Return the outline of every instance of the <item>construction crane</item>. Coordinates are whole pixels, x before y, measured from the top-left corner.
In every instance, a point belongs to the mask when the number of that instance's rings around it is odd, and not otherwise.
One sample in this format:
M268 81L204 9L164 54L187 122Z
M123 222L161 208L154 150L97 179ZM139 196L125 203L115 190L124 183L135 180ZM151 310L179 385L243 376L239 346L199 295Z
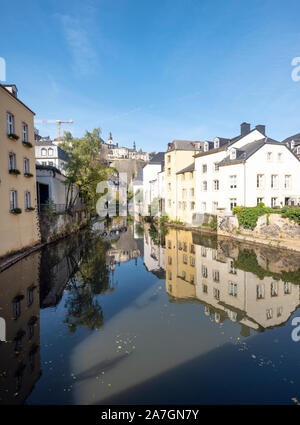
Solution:
M61 124L72 124L73 122L74 121L70 119L69 121L55 120L35 120L36 123L56 123L57 125L57 142L58 144L61 140Z

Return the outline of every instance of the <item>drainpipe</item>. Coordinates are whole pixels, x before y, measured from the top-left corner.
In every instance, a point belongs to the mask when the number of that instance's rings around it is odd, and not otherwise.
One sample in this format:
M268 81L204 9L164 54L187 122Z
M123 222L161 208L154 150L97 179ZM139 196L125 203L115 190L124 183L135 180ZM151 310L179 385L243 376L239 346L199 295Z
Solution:
M244 162L244 206L246 206L246 162Z

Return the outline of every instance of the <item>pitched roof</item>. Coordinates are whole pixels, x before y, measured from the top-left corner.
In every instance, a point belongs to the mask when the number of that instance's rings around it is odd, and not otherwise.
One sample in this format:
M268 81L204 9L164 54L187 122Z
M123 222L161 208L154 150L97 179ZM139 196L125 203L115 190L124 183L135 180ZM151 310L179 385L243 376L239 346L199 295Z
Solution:
M282 143L273 139L266 137L265 138L249 143L245 145L241 148L236 148L236 158L231 160L230 155L226 156L223 160L218 163L219 166L232 165L244 162L256 152L263 146L266 144L276 144L283 145ZM284 146L288 148L285 144Z
M286 143L290 142L294 140L296 142L300 141L300 133L298 133L283 140L282 143Z
M153 163L156 164L163 164L164 162L164 160L165 152L158 152L149 162L153 164Z
M172 142L168 143L168 151L177 150L200 150L202 145L205 143L200 141L179 140L173 140ZM196 148L195 144L199 144L200 147Z
M186 172L191 172L195 170L195 164L193 161L193 163L183 169L176 173L177 174L182 174Z
M6 84L7 85L0 84L0 86L2 89L16 100L25 107L31 112L35 115L35 113L24 103L17 97L13 95L10 91L5 88L5 86L12 86L14 85L10 85Z

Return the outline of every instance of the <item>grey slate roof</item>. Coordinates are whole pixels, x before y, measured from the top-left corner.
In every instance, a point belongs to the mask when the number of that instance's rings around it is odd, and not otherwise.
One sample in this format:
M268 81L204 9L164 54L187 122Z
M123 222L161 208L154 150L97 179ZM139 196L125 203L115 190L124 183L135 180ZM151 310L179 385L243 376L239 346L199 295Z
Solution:
M158 152L149 162L153 164L153 163L156 164L163 164L164 162L164 160L165 152Z
M202 145L205 143L200 141L179 140L173 140L172 142L168 143L168 151L177 150L200 150ZM195 143L200 143L200 148L196 148L195 145Z
M296 142L300 142L300 133L298 133L283 140L282 143L288 143L294 140Z
M191 172L195 170L195 164L193 161L193 163L183 169L176 173L177 174L182 174L186 172Z
M249 143L245 145L241 148L236 149L236 159L230 159L229 155L224 158L223 160L218 163L219 166L226 165L230 165L237 164L243 162L244 162L263 146L266 144L277 144L282 145L282 143L273 139L266 137L265 138Z

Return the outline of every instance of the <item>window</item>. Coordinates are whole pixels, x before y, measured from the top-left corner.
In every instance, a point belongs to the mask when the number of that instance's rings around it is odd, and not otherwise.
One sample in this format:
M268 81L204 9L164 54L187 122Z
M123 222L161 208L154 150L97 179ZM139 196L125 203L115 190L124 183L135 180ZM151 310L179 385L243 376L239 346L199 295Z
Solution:
M171 240L168 240L168 248L171 249L172 245L172 244Z
M31 193L29 191L25 191L25 209L27 209L31 208Z
M171 155L168 155L167 158L167 162L170 163L171 161Z
M264 175L262 174L257 174L257 188L261 188L259 189L263 188L264 184Z
M180 200L178 203L178 208L180 211L182 207L182 203Z
M230 188L232 189L237 187L237 176L235 175L231 175L230 178Z
M284 294L290 294L291 292L291 286L290 282L284 282Z
M190 275L190 283L193 284L194 284L194 275Z
M9 156L9 170L13 170L16 169L16 155L14 153L10 153Z
M271 175L271 188L276 189L278 189L278 175Z
M215 162L214 165L214 171L217 172L219 171L219 166L217 162Z
M51 166L55 165L54 164L53 161L48 161L48 165Z
M230 266L229 273L233 274L237 274L237 272L234 266L234 262L232 259L230 262Z
M277 204L277 198L276 197L272 197L271 200L271 207L275 207Z
M230 201L230 210L231 210L235 207L237 206L237 199L235 198L231 198Z
M190 247L190 253L195 254L195 248L194 244L191 244Z
M172 200L168 199L168 207L171 207L171 201Z
M291 189L291 175L285 175L284 184L284 188L287 189Z
M186 273L184 270L182 273L182 277L185 281L186 277Z
M190 191L190 197L194 197L194 188L191 188Z
M184 254L183 257L183 263L186 264L188 263L188 258L186 254Z
M282 159L282 153L278 153L278 161L281 161Z
M15 320L19 318L21 314L21 301L22 297L20 296L16 296L13 301L13 316Z
M183 189L183 198L186 199L187 197L187 189Z
M172 258L170 255L168 258L168 264L171 265L172 263Z
M53 156L54 151L53 148L49 148L48 151L48 156Z
M220 299L220 293L219 289L215 288L214 287L213 292L214 298L218 300Z
M232 160L236 159L236 149L234 148L232 148L230 152L230 159Z
M203 246L201 251L202 257L206 257L207 253L205 246L204 248Z
M193 210L195 209L195 202L191 202L190 205L190 209Z
M213 202L213 212L217 212L218 206L218 202Z
M230 282L229 285L229 295L236 297L237 295L237 284L232 282Z
M182 244L180 240L178 246L179 250L182 250Z
M45 166L48 164L44 161L42 161L42 165Z
M185 181L185 174L183 172L182 177L182 181Z
M11 191L10 192L10 210L12 210L16 208L17 208L18 204L17 199L17 191L13 190Z
M187 203L185 200L183 203L183 210L186 210L187 208Z
M263 299L264 297L264 286L262 284L258 284L260 285L257 285L256 290L257 295L257 299Z
M204 264L202 267L202 276L205 278L207 278L208 275L207 268Z
M207 164L203 164L202 167L202 173L206 173L207 171Z
M202 189L203 191L207 191L207 181L203 181L202 184Z
M271 297L277 296L278 294L278 287L277 282L272 282L271 285Z
M263 199L265 198L259 197L257 199L257 205L260 205L258 204L263 203Z
M187 244L185 241L183 245L183 249L186 253L187 251Z
M213 259L216 260L218 259L218 251L216 248L213 252Z
M29 286L31 287L27 288L27 305L30 306L31 306L34 300L34 286Z
M220 278L219 273L219 272L218 270L214 270L213 273L213 279L215 282L219 282L219 276Z
M272 319L273 315L273 313L272 308L266 310L266 315L267 319Z
M207 295L208 291L208 286L205 284L203 284L203 293L206 293Z
M272 160L272 152L268 152L267 155L267 160L270 161Z
M28 128L27 124L23 123L22 124L22 142L28 142Z
M28 158L24 158L23 164L24 166L24 174L29 173L30 173L30 163Z
M202 202L201 206L202 212L205 212L206 210L206 202Z
M171 191L171 183L168 183L168 190Z
M169 271L168 276L169 280L172 280L172 272Z
M214 143L214 148L217 149L219 148L219 140L215 140Z
M15 130L15 124L14 115L13 115L9 113L7 113L7 135L13 134Z
M46 148L42 148L41 151L41 156L47 156L47 149Z
M218 191L219 189L219 180L214 180L213 183L213 187L215 191Z
M207 152L209 149L209 145L206 141L204 144L204 152Z
M190 259L190 265L194 267L195 265L195 258L191 256Z
M277 317L283 316L282 315L283 308L281 307L277 307Z

